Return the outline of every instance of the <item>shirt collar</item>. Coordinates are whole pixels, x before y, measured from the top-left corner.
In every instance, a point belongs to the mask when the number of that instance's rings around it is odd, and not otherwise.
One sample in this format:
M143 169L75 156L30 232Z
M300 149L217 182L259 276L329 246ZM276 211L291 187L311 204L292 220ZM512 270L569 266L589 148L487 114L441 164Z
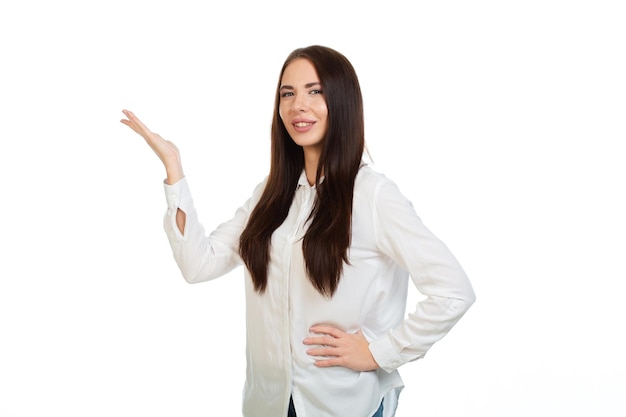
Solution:
M315 187L310 185L306 176L306 174L305 170L303 170L298 180L298 186L306 186L310 188Z
M303 169L298 181L298 186L306 186L310 188L316 188L315 184L311 186L308 181L305 170ZM320 183L324 181L324 176L321 177Z

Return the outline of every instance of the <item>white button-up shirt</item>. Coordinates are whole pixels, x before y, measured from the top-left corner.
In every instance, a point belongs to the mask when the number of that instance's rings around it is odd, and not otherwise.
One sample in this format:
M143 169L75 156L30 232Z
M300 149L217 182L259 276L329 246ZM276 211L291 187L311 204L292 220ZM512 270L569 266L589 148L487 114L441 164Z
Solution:
M391 180L367 166L363 166L357 176L354 189L352 235L348 264L344 268L336 293L329 299L322 296L314 289L307 278L301 243L306 230L316 191L302 174L288 216L272 236L267 290L262 295L255 292L248 271L244 267L246 278L247 367L242 414L246 417L285 417L291 395L299 417L319 417L372 416L384 398L384 417L393 416L403 384L396 368L422 357L431 346L448 332L475 300L472 286L463 270L446 246L425 227L408 201ZM248 201L238 209L232 219L222 224L208 236L199 221L186 180L182 179L174 185L164 185L168 205L164 226L176 260L185 279L191 283L206 281L221 276L242 264L238 251L239 237L264 188L265 181L259 184ZM302 341L311 334L308 329L315 324L329 324L348 332L361 330L370 343L369 348L380 368L376 371L359 372L343 367L317 368ZM417 305L414 312L405 317L409 276L424 298ZM178 231L175 218L178 207L186 213L185 233Z

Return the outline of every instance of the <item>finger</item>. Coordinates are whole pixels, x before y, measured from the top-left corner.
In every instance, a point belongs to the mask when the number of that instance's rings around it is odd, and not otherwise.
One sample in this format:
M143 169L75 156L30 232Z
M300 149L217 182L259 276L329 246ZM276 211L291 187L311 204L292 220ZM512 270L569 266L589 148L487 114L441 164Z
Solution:
M337 338L340 337L346 333L337 328L332 326L319 325L315 325L310 328L310 332L315 333L326 334Z
M343 366L343 360L340 358L332 358L328 359L318 360L314 362L315 366L322 368L329 367L339 366Z
M138 134L141 134L141 132L139 132L134 123L128 120L124 119L121 120L121 124L122 123L129 127L135 132Z
M337 346L339 345L339 341L337 338L325 336L321 336L317 337L310 337L306 338L303 340L303 344L308 345L318 345Z
M127 110L123 110L124 114L127 116L129 121L134 125L133 129L138 133L142 134L142 132L145 133L151 133L151 132L148 128L133 112Z
M119 120L122 121L120 122L131 128L132 130L141 135L137 121L138 120L131 111L123 110L124 115L128 118L126 119Z
M342 355L342 351L336 347L318 347L312 348L306 351L307 355L311 356L324 357L339 357Z

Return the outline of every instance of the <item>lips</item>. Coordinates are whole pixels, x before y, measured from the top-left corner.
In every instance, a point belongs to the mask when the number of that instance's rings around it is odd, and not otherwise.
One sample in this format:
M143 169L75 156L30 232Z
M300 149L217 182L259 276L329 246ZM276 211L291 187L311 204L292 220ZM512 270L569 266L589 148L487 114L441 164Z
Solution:
M305 132L311 129L312 127L315 123L315 121L305 120L293 120L292 125L297 132Z

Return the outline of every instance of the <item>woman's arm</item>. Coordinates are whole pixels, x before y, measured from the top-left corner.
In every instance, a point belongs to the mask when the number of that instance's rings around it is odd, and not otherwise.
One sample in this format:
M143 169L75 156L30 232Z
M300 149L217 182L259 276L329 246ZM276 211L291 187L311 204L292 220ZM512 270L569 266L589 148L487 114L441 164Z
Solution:
M171 142L164 139L158 134L154 133L135 116L131 111L122 110L127 119L122 119L121 122L129 127L138 134L144 138L147 143L157 155L164 165L167 176L165 182L170 185L174 184L184 177L179 149ZM176 215L176 224L181 233L183 234L186 220L186 213L178 208Z
M396 328L370 343L370 349L375 359L382 369L391 371L405 363L422 357L434 343L443 338L475 301L475 296L472 286L463 269L446 245L427 229L417 215L412 205L400 192L392 181L384 181L376 192L374 211L377 240L379 249L408 271L415 286L426 298L418 303L415 310Z

